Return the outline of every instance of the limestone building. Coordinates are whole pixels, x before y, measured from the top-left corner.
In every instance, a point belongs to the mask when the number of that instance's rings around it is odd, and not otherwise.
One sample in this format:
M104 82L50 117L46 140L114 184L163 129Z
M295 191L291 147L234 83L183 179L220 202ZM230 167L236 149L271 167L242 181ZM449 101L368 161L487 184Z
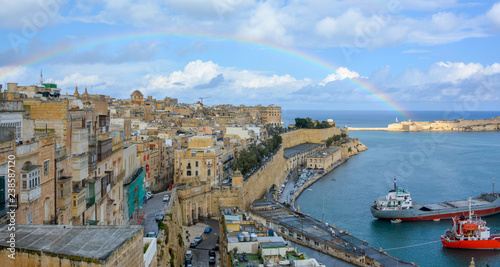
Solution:
M145 253L144 246L143 230L142 226L95 226L91 227L63 225L17 225L15 231L9 231L7 226L2 227L0 231L0 257L2 257L2 266L24 266L28 267L49 266L67 266L82 267L93 266L98 267L103 266L157 266L156 257L156 246L149 246ZM9 242L12 233L15 237L15 253L11 253ZM7 256L15 254L15 260ZM147 257L150 253L155 257ZM144 260L150 258L149 263Z

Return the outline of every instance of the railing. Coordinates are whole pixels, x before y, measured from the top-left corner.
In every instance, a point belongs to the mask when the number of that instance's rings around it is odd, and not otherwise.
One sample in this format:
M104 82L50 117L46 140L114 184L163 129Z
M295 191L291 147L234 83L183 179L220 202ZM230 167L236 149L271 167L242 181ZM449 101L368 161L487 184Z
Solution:
M67 149L64 147L62 148L60 148L56 150L56 156L55 154L56 159L60 159L66 156Z
M91 135L90 137L89 135L88 144L90 145L94 145L96 144L98 139L97 139L96 135Z
M34 152L35 151L38 149L38 143L29 143L27 144L18 145L16 151L16 152L18 156Z
M145 266L147 267L150 266L156 253L157 247L157 239L155 238L143 238L144 242L143 243L144 245L149 244L148 248L144 254L143 254Z

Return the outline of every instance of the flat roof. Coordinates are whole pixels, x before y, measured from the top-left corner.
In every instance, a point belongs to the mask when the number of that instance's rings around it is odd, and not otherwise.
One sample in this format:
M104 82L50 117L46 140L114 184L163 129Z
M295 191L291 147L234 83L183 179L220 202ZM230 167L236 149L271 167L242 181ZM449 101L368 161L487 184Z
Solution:
M322 145L323 144L302 144L287 148L284 151L284 157L287 158L288 158L296 154L302 153L307 151L312 150Z
M8 225L0 228L0 247L10 247L6 241L8 241L11 233L15 233L16 249L22 249L55 253L65 255L71 255L96 259L105 260L116 250L142 230L142 226L135 225L129 226L82 226L60 225L17 225L15 232L8 231Z
M271 248L286 247L286 244L283 242L264 242L260 243L260 244L262 248Z

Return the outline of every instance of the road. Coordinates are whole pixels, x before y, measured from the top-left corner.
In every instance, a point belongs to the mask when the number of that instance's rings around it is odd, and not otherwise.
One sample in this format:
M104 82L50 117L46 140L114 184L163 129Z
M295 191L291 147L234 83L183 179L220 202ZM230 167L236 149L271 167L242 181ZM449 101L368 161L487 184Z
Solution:
M146 204L143 205L143 210L145 211L145 215L141 223L144 227L144 236L149 232L154 232L158 235L158 226L155 217L156 213L162 213L164 208L165 202L163 202L163 198L164 194L170 194L170 191L166 191L155 194L154 197L149 199Z
M278 201L282 203L286 201L288 203L292 204L294 203L290 203L290 192L293 190L296 183L298 179L298 167L296 167L293 172L289 180L286 184L284 189Z
M219 238L219 223L217 220L209 219L201 219L200 223L194 226L189 227L190 237L190 241L194 239L198 234L202 234L204 240L195 248L190 248L193 253L193 266L202 267L209 266L209 258L208 253L213 247L217 242ZM216 253L216 264L210 266L220 266L219 251L215 251ZM208 234L203 233L203 231L207 225L211 227L212 231Z

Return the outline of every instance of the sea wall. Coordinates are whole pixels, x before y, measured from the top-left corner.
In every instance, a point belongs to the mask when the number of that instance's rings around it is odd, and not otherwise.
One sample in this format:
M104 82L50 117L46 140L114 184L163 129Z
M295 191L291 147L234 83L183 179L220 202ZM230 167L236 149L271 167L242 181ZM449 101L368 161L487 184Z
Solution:
M342 158L348 158L351 156L356 155L360 152L367 150L367 147L363 144L356 138L350 138L350 140L340 145L340 147L342 151Z

